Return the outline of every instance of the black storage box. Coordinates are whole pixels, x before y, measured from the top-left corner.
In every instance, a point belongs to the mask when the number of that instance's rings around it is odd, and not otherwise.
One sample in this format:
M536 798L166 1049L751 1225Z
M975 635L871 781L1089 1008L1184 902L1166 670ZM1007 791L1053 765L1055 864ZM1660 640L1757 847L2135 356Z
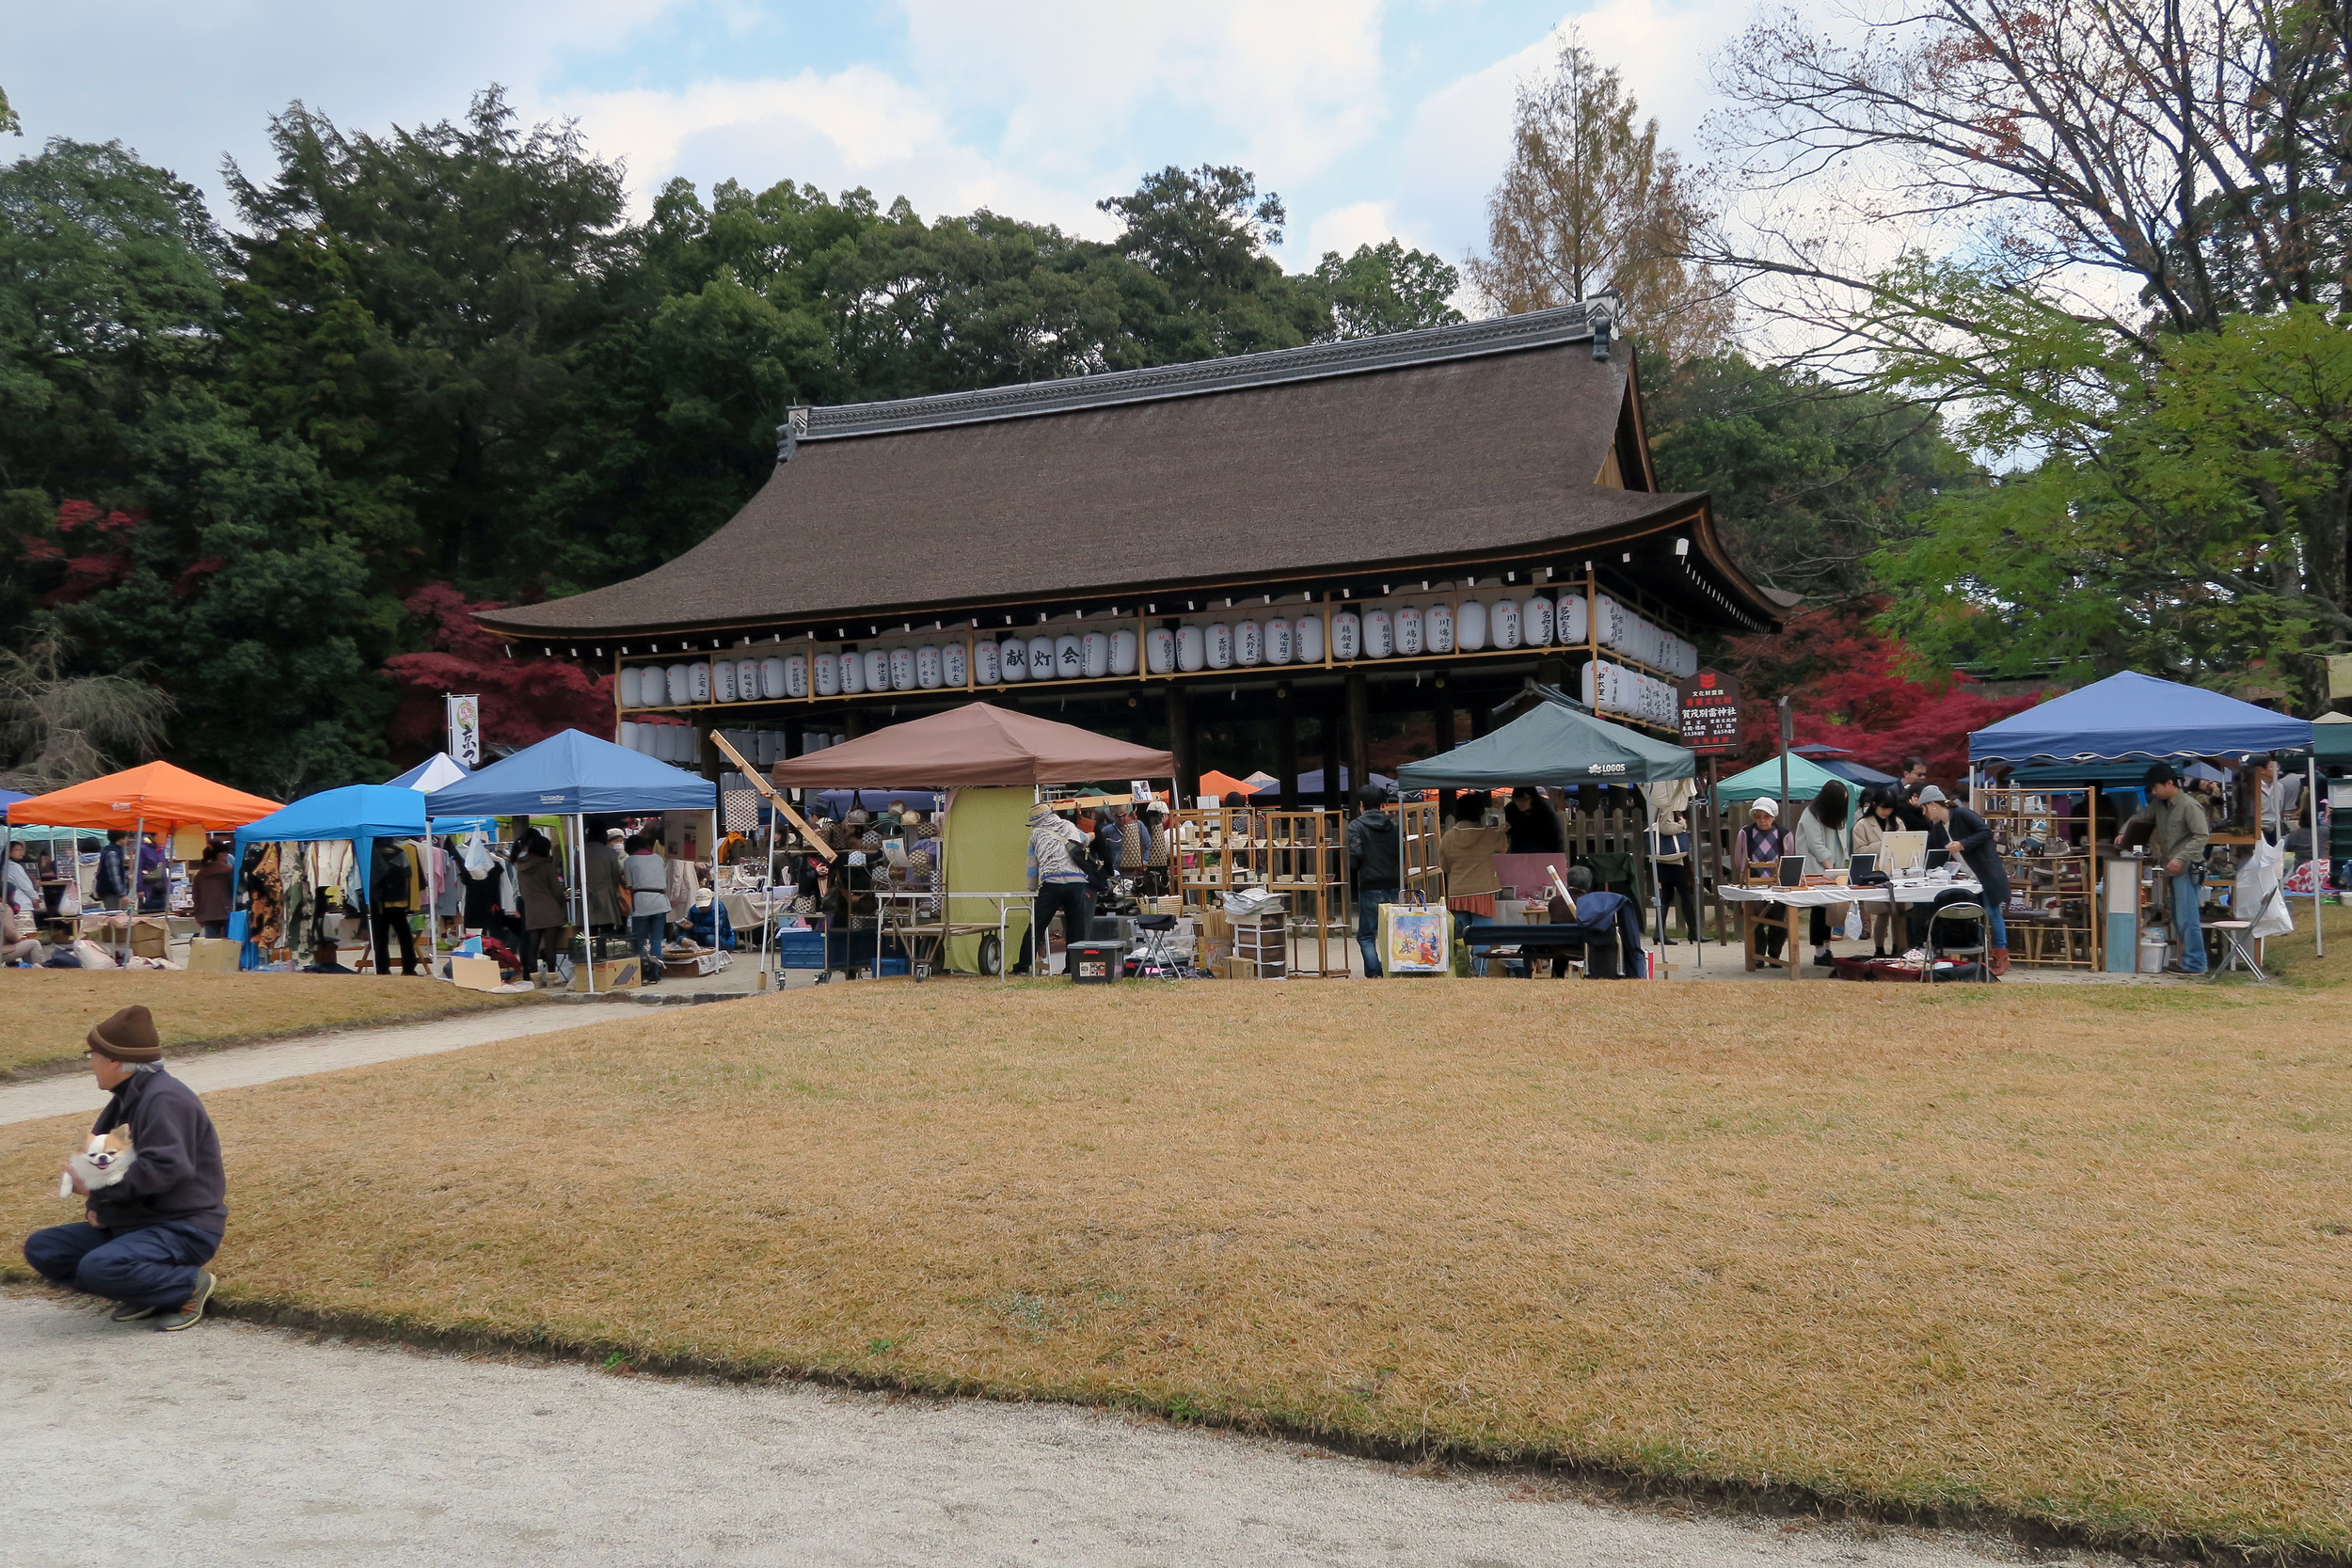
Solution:
M1079 984L1111 984L1119 977L1125 950L1124 944L1111 941L1086 941L1067 944L1065 948L1066 972L1073 982Z

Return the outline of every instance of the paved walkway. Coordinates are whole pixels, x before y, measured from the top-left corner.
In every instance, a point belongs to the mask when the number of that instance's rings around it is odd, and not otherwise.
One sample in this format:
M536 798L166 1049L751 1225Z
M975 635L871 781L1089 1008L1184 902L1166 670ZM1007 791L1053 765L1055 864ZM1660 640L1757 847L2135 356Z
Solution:
M24 1290L0 1296L0 1465L12 1477L5 1557L13 1564L83 1568L95 1559L154 1564L628 1564L778 1563L1584 1565L1736 1568L1855 1563L1887 1568L1971 1568L2023 1557L1987 1540L1598 1507L1557 1497L1515 1479L1416 1479L1396 1466L1331 1456L1321 1450L1059 1407L891 1399L788 1386L750 1387L609 1376L576 1366L507 1365L327 1341L215 1321L179 1336L106 1323L98 1310Z
M334 1032L275 1042L167 1058L173 1074L202 1094L284 1078L458 1049L503 1039L644 1016L628 1004L544 1004L516 1006L419 1023ZM87 1071L0 1087L0 1125L81 1110L94 1114L106 1098Z

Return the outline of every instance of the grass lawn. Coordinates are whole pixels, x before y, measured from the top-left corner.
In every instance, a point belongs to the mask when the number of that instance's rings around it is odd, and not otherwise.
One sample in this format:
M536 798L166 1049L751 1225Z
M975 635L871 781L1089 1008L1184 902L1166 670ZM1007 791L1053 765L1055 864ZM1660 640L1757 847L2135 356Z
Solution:
M230 1158L232 1227L219 1264L229 1303L669 1365L830 1375L919 1389L1073 1400L1499 1459L1575 1462L1683 1484L1778 1489L1942 1516L2042 1520L2097 1539L2352 1549L2352 993L2282 990L1302 982L1095 990L946 982L828 987L220 1094L212 1103ZM0 1126L0 1219L21 1230L71 1215L51 1194L74 1121Z
M2297 925L2294 935L2269 939L2265 945L2264 963L2268 972L2299 987L2352 986L2352 908L2328 903L2320 912L2328 951L2324 958L2314 952L2312 900L2305 898L2289 901ZM2209 955L2209 960L2218 963L2218 955Z
M150 1007L167 1053L252 1042L326 1029L443 1016L531 999L478 993L423 980L334 975L214 974L162 971L35 970L0 972L0 1078L46 1071L80 1059L89 1027L126 1005L142 1004Z

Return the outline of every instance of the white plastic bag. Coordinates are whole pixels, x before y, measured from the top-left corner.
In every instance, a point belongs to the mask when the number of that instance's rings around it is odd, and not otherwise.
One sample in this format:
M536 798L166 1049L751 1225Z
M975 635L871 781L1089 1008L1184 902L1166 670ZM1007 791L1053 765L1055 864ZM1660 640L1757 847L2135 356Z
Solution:
M1850 941L1860 941L1865 932L1863 917L1858 904L1849 904L1843 928L1844 939Z
M2258 939L2285 935L2294 931L2294 920L2283 896L2276 896L2284 870L2284 854L2280 847L2259 838L2241 864L2234 881L2231 903L2232 917L2253 922L2249 935Z

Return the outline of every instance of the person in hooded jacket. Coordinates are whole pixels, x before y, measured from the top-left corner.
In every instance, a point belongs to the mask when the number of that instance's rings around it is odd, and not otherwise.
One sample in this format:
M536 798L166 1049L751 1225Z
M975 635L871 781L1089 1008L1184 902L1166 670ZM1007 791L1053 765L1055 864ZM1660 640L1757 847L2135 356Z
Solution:
M1559 818L1539 790L1525 785L1515 789L1503 815L1511 854L1565 853L1564 832Z
M1351 879L1357 890L1358 938L1367 977L1384 977L1377 946L1379 906L1398 900L1401 883L1401 834L1394 819L1386 813L1387 795L1379 786L1367 784L1358 794L1361 813L1348 827L1345 841L1351 867Z

